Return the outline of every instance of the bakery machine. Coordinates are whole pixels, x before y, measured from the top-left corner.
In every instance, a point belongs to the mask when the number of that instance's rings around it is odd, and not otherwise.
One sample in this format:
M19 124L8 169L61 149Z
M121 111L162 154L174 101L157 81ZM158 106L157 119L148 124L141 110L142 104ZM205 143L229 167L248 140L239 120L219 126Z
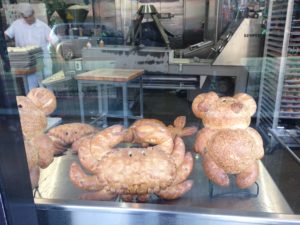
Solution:
M129 32L128 38L132 45L139 45L139 43L142 38L142 30L141 32L142 27L142 23L143 19L147 17L151 17L155 26L159 32L160 36L162 37L163 41L167 48L170 48L170 43L167 32L161 24L159 19L158 17L158 13L154 5L142 5L137 12L137 17Z
M75 74L102 67L112 67L128 69L145 69L144 88L187 90L190 101L202 89L213 89L221 94L231 94L241 91L247 92L253 96L257 96L257 89L252 90L246 86L257 87L257 77L260 65L259 61L255 59L260 53L261 35L261 20L240 17L238 1L217 0L213 1L193 1L189 0L181 3L165 3L160 7L162 12L157 13L157 4L138 4L134 6L128 3L131 7L120 11L127 12L120 15L116 13L116 24L124 34L124 44L114 44L104 41L104 47L100 47L93 39L88 39L85 43L89 41L92 45L84 46L73 51L65 41L61 43L59 51L67 61L64 69L68 71L72 70ZM156 31L161 37L162 46L151 43L148 45L132 39L148 38L143 33L142 20L147 16L154 21ZM170 7L174 6L174 11L180 15L180 19L175 13L166 12L167 5ZM130 14L135 7L139 7L135 14L136 19ZM68 43L78 46L77 40L69 40ZM127 37L131 37L131 43L126 43ZM123 23L118 22L120 16ZM199 10L197 15L196 10Z

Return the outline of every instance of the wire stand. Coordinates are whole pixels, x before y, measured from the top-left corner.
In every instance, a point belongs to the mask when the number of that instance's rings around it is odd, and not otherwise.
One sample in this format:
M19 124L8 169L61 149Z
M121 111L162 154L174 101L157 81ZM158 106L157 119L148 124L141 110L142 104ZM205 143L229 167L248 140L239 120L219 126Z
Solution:
M34 198L38 197L42 197L42 196L39 190L39 187L37 187L33 189L33 196Z
M231 187L230 190L215 194L214 192L216 188L212 181L210 179L209 182L209 196L212 200L212 198L220 197L235 196L239 197L248 198L257 197L259 193L259 186L257 182L253 183L255 184L255 189L257 189L253 192L252 193L250 189L240 189L236 187ZM223 187L222 189L224 189Z

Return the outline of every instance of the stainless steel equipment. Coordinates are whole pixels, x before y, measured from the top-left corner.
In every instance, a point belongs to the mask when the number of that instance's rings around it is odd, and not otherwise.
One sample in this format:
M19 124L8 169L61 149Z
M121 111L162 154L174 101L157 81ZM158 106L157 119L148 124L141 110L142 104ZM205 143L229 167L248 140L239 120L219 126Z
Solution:
M248 80L257 80L257 68L254 74L246 61L259 55L260 41L261 37L248 37L249 34L260 34L260 20L256 19L245 19L241 21L237 19L236 15L238 10L237 1L227 1L223 0L207 1L180 1L175 3L171 2L156 2L151 5L145 5L145 1L138 3L129 2L127 1L115 1L115 8L120 14L115 14L117 27L122 30L123 34L127 35L134 14L137 15L137 22L133 28L132 38L136 39L140 32L140 26L145 14L151 17L155 17L158 22L158 12L163 13L167 6L172 6L174 16L160 22L157 26L161 33L165 43L168 47L175 39L169 39L164 31L164 26L173 33L174 29L166 24L174 24L176 28L183 20L196 13L191 7L197 8L201 5L205 10L200 10L197 20L198 27L202 33L197 42L191 41L187 48L167 52L164 48L155 48L147 46L143 46L131 47L118 45L118 47L105 43L105 48L97 48L92 38L73 40L65 40L61 47L64 58L68 59L72 58L82 57L83 70L95 69L101 67L112 67L133 69L134 68L141 68L146 70L145 80L145 88L153 88L194 89L199 91L203 86L205 81L210 82L210 80L205 77L224 76L231 80L232 77L236 84L235 91L246 91L246 87ZM181 22L178 22L178 16L183 14L179 13L178 9L187 10L185 16L181 18ZM93 47L90 49L83 48L89 40ZM180 29L174 32L177 37L183 37L184 32L178 33ZM238 75L236 73L236 67L229 66L240 66L239 71L243 71ZM105 11L101 10L102 15L111 12L112 10ZM203 41L203 34L204 30L206 35L207 40ZM102 1L102 7L106 7L107 1ZM134 11L140 5L140 9L137 14ZM191 36L195 36L199 33L195 32ZM164 55L159 59L156 57L160 55ZM155 62L155 67L152 66L152 62ZM122 22L118 22L119 18ZM250 93L255 96L255 93Z
M75 188L68 178L70 164L78 159L73 155L69 153L63 156L55 158L55 161L46 169L42 171L39 191L36 195L35 201L39 215L39 221L41 225L64 224L88 225L97 224L145 224L154 225L162 223L167 225L176 224L190 224L209 223L218 225L223 224L227 225L264 224L297 224L300 216L290 215L292 212L270 176L262 164L260 162L260 176L258 181L260 188L260 192L258 197L251 198L241 192L237 192L230 197L210 198L208 194L209 190L208 181L202 172L202 168L200 162L200 158L195 154L195 164L191 179L194 179L194 185L193 189L180 199L171 201L164 201L152 196L150 203L129 203L118 201L111 202L103 201L94 202L92 201L81 201L77 199L84 191ZM225 192L229 190L234 190L234 185L227 189L217 188L219 193ZM248 191L253 192L254 187L251 187Z
M138 16L133 25L129 33L130 40L126 40L132 43L132 45L139 45L139 40L142 39L142 35L141 31L142 23L144 17L151 17L164 42L167 48L171 47L170 46L170 42L167 34L158 17L158 13L154 5L144 5L139 8L138 13L137 11Z
M105 0L96 0L93 5L93 11L94 23L110 28L114 28L118 32L122 32L124 41L133 35L137 34L136 30L140 25L142 17L146 14L151 16L156 15L154 21L162 34L165 43L170 42L172 48L180 49L187 48L192 45L205 41L211 41L216 44L220 37L234 19L234 17L237 13L237 9L235 1L221 0L212 0L208 1L204 0L189 0L167 1L163 0L157 1L141 1L117 0L113 2ZM163 34L166 30L174 36L169 40L167 35ZM155 10L153 14L149 12Z
M137 69L145 69L145 75L143 76L144 82L144 88L159 88L164 89L168 88L177 89L197 89L202 88L207 76L234 77L235 81L235 86L234 91L236 92L246 91L246 86L248 77L248 73L244 67L212 65L213 61L214 60L200 59L195 60L193 59L174 57L174 50L162 48L152 47L138 48L130 46L107 46L103 48L96 47L82 49L83 70L91 70L99 68L112 67L116 68Z
M245 66L247 65L247 61L259 56L260 52L262 34L261 33L261 20L257 19L245 19L240 23L238 23L238 26L235 25L221 36L219 40L214 47L214 51L218 53L213 65L226 65Z

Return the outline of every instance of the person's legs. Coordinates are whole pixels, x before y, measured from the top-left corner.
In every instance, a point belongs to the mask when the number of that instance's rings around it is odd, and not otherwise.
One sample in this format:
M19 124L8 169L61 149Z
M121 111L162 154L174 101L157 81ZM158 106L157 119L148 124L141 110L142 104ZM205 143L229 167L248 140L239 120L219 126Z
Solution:
M52 70L52 62L51 55L48 53L44 53L43 63L44 63L43 73L44 77L42 78L45 78L49 76L53 75Z
M35 73L27 76L28 87L30 91L33 88L39 87L39 82L42 77L42 73L41 72L37 72Z

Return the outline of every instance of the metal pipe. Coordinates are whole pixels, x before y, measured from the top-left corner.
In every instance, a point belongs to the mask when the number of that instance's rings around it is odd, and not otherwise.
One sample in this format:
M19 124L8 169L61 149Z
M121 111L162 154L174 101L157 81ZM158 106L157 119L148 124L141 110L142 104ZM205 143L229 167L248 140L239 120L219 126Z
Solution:
M222 0L217 0L216 12L215 16L216 14L216 20L215 29L215 33L214 40L216 44L218 40L219 26L219 18L220 14L219 16L220 12L220 1Z

